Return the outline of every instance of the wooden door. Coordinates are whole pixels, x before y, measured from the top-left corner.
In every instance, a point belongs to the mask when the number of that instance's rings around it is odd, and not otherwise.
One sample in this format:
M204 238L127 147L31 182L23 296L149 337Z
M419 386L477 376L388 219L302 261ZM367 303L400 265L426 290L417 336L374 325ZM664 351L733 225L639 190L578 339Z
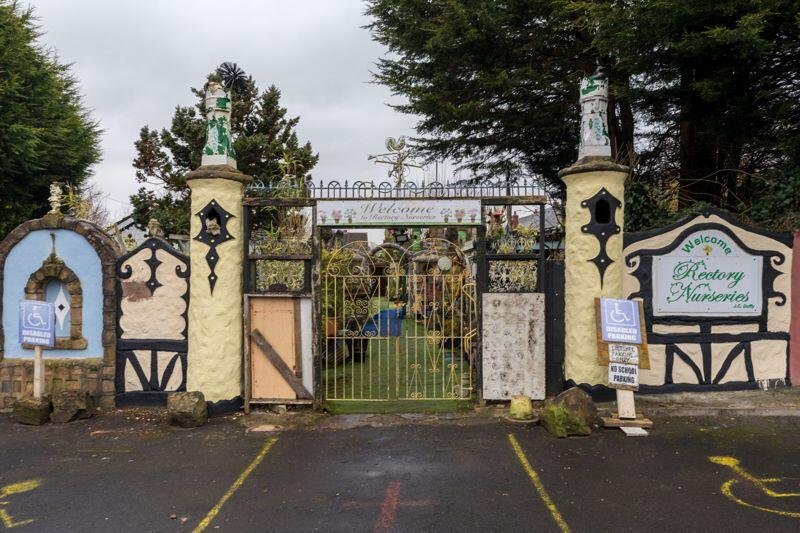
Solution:
M251 336L250 353L251 397L255 399L282 399L293 400L299 397L283 375L275 366L264 351L252 338L252 333L258 330L264 339L296 377L301 378L300 343L299 312L299 300L292 298L249 298L250 332Z

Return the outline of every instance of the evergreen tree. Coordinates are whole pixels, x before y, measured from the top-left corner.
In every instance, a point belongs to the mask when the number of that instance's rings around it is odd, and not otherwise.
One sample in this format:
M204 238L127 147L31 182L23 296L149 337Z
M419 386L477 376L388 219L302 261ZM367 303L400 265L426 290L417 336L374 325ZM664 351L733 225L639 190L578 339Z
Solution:
M68 66L62 64L37 41L42 36L31 8L20 8L17 3L0 0L0 238L25 220L44 215L48 209L49 184L57 180L80 191L90 173L90 167L100 160L99 129L81 102L76 80L70 75Z
M632 229L660 224L702 201L778 226L786 226L785 213L767 209L754 203L765 189L775 195L776 205L800 194L797 188L776 187L773 180L796 174L800 133L795 126L800 118L800 4L794 0L632 0L624 3L605 0L367 0L374 39L388 47L391 54L379 61L375 78L409 100L396 108L419 117L417 147L430 158L454 158L483 178L522 174L542 176L552 187L561 187L555 173L575 160L578 123L577 88L578 78L592 72L598 60L610 77L609 127L615 159L634 168L625 223Z
M204 89L190 89L198 101L194 106L176 106L170 127L159 132L147 126L143 127L135 144L137 154L133 164L136 169L136 178L140 183L155 186L156 190L144 186L130 198L134 209L133 216L138 226L145 227L150 218L157 218L166 233L187 233L189 228L189 191L185 178L186 173L200 166L202 149L205 143L205 112ZM244 75L229 87L233 96L231 123L238 169L242 172L262 181L274 181L282 177L281 161L293 161L293 168L307 176L318 161L318 155L314 154L310 142L300 145L295 129L300 117L287 117L287 110L280 105L280 92L274 85L260 93L252 76ZM208 81L219 81L219 71L208 76Z

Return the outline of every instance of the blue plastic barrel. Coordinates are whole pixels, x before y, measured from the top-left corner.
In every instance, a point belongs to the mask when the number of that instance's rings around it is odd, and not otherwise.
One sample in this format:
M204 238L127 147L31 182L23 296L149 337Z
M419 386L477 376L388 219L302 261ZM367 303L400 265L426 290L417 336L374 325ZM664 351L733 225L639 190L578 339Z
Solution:
M362 332L367 336L373 335L383 337L393 337L401 335L401 329L402 319L398 309L384 309L372 316L362 329Z

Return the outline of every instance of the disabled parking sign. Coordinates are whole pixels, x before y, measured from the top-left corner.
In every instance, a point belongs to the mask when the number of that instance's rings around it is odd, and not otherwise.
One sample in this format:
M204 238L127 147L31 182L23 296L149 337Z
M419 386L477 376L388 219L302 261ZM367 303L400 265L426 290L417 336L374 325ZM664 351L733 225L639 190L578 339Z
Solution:
M642 344L642 338L638 302L633 300L601 298L601 321L602 339L607 342L614 342L632 344Z
M19 326L19 342L23 344L48 347L53 348L55 337L54 318L54 303L35 300L23 300L20 305Z

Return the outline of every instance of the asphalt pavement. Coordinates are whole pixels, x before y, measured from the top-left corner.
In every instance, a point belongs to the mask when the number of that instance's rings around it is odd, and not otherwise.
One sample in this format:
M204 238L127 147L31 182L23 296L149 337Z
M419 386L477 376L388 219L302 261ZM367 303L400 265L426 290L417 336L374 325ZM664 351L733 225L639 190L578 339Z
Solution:
M21 531L445 531L746 531L799 531L800 525L800 421L797 417L772 418L658 419L649 437L625 437L620 430L606 430L584 438L554 439L540 427L518 427L497 420L392 418L390 423L359 424L357 419L319 419L310 425L282 431L245 431L254 419L240 416L215 418L202 428L186 431L165 426L160 414L138 411L121 411L61 426L26 427L0 416L0 524Z

